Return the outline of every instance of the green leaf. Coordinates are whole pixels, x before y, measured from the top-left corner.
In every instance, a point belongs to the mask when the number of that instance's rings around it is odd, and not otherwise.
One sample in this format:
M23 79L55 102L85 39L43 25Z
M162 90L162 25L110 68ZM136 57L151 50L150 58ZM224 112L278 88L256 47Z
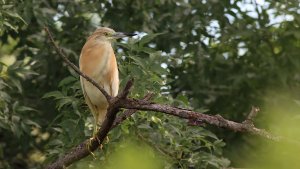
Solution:
M16 110L16 111L20 112L31 111L37 112L37 110L30 107L24 106L18 106Z
M5 21L2 23L7 26L16 32L18 32L17 29L18 28Z
M9 12L5 11L2 13L4 13L10 16L18 19L22 21L23 23L27 25L27 23L18 13L14 12Z
M157 33L153 34L149 34L143 37L142 38L139 42L139 47L141 47L145 45L145 44L149 42L153 39L159 35L163 34L165 33Z
M22 86L20 80L14 78L10 78L10 80L18 90L21 94L22 92Z
M69 97L63 97L65 98L60 98L58 102L57 103L57 109L60 111L63 106L67 105L71 105L73 101L73 99Z
M53 92L49 92L42 96L44 97L41 98L49 98L54 97L55 98L59 98L66 97L59 91L51 91Z
M70 83L78 81L78 79L76 79L76 78L72 76L69 76L65 78L61 81L60 82L58 86L59 87L60 87L70 84Z
M27 120L24 120L24 123L28 125L31 125L36 127L41 128L41 127L38 123L33 121L29 119L25 119Z
M14 135L16 135L17 138L20 138L22 134L22 131L15 125L11 125L11 129Z
M9 102L11 99L10 95L8 93L1 91L0 92L0 96L1 100L3 100L7 102Z
M137 128L142 129L151 129L151 127L147 124L141 124L137 126L139 127Z
M161 123L161 119L155 116L151 116L151 120L155 123Z
M129 133L129 129L128 125L121 125L121 128L124 133L128 134Z
M136 64L140 66L144 69L146 69L145 61L142 60L144 59L137 57L139 56L127 56L130 58L134 60Z

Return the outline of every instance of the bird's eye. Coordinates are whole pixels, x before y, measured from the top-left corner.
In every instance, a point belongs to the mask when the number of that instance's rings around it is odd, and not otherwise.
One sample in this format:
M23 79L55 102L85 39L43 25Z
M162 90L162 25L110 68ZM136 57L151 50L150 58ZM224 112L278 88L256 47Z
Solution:
M107 36L110 34L106 32L105 31L104 35Z

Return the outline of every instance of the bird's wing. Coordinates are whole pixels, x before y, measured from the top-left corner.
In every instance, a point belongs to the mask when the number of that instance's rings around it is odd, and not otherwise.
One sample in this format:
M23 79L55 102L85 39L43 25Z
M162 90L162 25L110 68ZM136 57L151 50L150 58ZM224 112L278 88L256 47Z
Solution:
M92 103L89 97L86 92L85 87L85 85L83 77L80 77L81 86L85 100L85 101L95 117L97 111L95 107Z
M110 94L113 96L117 96L119 88L119 74L117 64L116 58L114 53L113 52L111 58L110 63L112 67L111 71L110 72Z

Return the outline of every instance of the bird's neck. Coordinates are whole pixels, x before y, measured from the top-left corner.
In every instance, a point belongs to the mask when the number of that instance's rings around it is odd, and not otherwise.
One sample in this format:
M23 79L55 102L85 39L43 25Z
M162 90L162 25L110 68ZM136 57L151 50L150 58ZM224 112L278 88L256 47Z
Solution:
M88 40L84 46L83 50L84 49L90 49L95 47L100 48L105 47L103 48L111 47L111 42L107 40L99 39L95 38L97 39L92 39Z

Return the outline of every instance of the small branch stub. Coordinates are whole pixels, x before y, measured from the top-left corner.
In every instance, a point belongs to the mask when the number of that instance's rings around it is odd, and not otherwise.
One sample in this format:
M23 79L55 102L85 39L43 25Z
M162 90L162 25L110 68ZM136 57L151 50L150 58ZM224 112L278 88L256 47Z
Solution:
M258 107L252 106L251 110L246 119L243 123L246 124L254 126L253 122L255 117L257 116L257 115L260 110Z

